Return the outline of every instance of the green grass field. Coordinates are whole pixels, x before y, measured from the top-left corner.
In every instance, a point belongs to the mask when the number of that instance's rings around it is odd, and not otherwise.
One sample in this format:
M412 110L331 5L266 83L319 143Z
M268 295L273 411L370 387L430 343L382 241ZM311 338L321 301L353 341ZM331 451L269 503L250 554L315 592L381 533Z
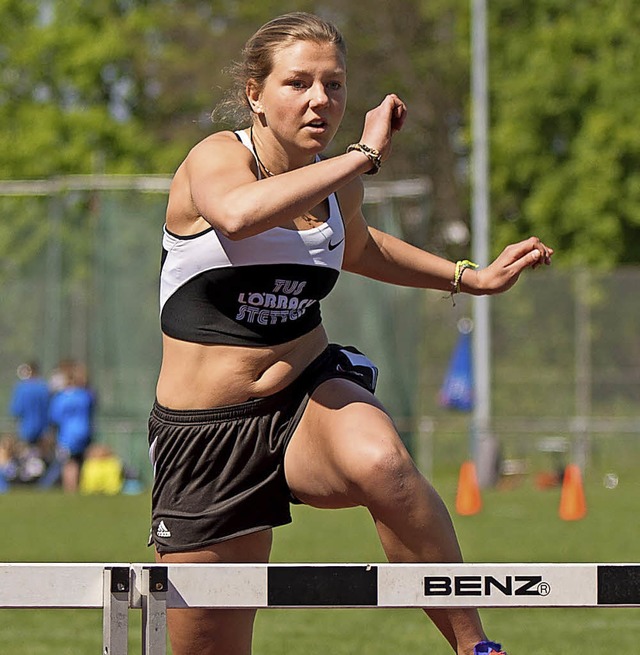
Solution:
M529 481L513 491L484 491L482 512L474 517L453 517L468 562L639 562L637 542L640 481L637 476L622 478L616 489L605 489L600 478L586 476L585 485L589 515L582 521L566 523L558 519L559 489L538 492ZM148 496L68 497L60 493L14 490L0 497L3 537L0 541L0 562L138 562L151 561L151 551L145 545L148 528ZM418 610L265 610L258 614L254 651L256 655L388 655L392 652L401 655L451 655L447 645ZM587 653L635 653L640 635L640 609L541 609L484 610L483 617L490 636L503 642L511 655L580 655ZM385 561L365 510L320 511L294 506L294 524L276 530L273 562L369 562ZM101 652L102 612L95 610L5 610L0 610L0 653L14 655L87 655ZM140 653L140 612L130 611L130 654ZM435 482L446 502L453 508L456 480L455 475Z

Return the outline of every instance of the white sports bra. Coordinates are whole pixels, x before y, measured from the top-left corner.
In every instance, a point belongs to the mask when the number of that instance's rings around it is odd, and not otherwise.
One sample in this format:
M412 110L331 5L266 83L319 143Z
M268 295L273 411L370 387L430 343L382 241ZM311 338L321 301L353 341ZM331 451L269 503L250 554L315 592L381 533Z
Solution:
M304 335L321 323L320 300L327 296L336 283L342 265L345 230L336 194L328 196L329 214L326 222L314 228L299 231L276 227L242 240L229 240L212 227L196 235L182 236L171 233L165 225L163 232L160 283L161 328L166 335L186 341L235 345L264 346L280 344ZM237 132L238 139L253 152L251 143L245 132Z

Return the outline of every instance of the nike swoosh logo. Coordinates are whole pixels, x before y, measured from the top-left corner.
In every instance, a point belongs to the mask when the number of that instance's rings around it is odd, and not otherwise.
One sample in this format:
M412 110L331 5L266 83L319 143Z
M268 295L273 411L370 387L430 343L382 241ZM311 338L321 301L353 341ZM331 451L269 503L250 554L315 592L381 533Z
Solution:
M328 250L331 251L332 251L336 248L344 241L344 236L342 239L335 243L333 243L329 242L328 246Z

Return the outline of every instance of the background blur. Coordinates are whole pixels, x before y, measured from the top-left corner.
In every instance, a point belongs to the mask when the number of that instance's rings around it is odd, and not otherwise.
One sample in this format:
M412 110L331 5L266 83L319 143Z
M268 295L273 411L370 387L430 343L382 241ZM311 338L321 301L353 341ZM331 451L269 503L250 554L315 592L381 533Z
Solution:
M259 24L292 8L313 11L337 21L349 44L349 110L331 152L340 152L360 135L364 113L390 91L400 93L410 108L406 129L398 135L392 158L374 181L367 179L366 213L371 223L454 260L469 256L469 6L460 0L340 2L286 2L90 0L10 0L0 4L0 276L3 310L0 316L0 429L12 430L6 407L19 363L38 359L46 376L65 357L86 362L99 399L97 433L147 480L146 425L160 359L157 290L161 230L169 178L191 145L217 128L208 117L230 83L224 71ZM640 305L635 294L640 282L640 125L636 118L640 97L640 5L633 0L533 1L491 0L489 6L492 247L495 255L506 243L535 233L557 250L552 269L528 272L508 295L491 299L493 431L499 438L505 459L515 467L557 468L586 446L589 466L608 473L634 468L640 456ZM380 394L423 467L457 467L469 452L469 414L439 404L441 387L459 337L459 320L471 314L469 298L457 298L455 307L439 293L390 288L345 274L323 311L331 339L358 345L381 366Z

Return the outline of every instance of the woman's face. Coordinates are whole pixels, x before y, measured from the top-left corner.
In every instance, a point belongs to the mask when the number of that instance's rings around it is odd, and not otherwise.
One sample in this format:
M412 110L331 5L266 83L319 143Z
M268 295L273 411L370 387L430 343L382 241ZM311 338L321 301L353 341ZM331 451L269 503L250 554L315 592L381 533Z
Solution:
M325 149L335 135L344 114L346 103L346 68L344 58L339 49L332 44L306 41L298 41L279 50L274 54L272 71L266 79L261 91L255 92L267 127L285 150L297 149L304 150L305 154L316 154Z

